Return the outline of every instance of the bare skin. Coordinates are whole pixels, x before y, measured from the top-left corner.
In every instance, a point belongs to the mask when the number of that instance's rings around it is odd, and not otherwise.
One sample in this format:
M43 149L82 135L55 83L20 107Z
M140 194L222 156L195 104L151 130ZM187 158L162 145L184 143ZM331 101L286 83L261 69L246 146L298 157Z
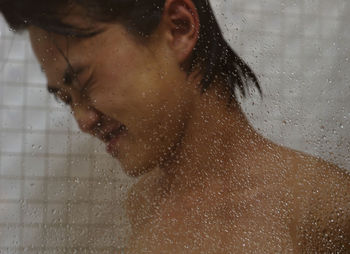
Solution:
M172 170L160 168L142 177L129 193L128 208L134 234L130 239L128 253L270 253L335 252L346 253L350 248L350 179L349 174L333 165L317 158L273 144L254 131L238 109L230 111L212 92L202 97L197 96L198 107L194 107L193 116L204 116L191 119L188 128L194 130L183 140L193 140L184 144L182 152L184 160L176 165Z
M147 42L142 44L129 34L121 24L103 23L88 19L80 7L62 20L77 27L88 27L102 32L91 38L79 39L48 33L36 27L29 28L33 49L46 74L51 92L69 104L81 129L105 141L111 154L118 158L127 174L135 176L144 175L130 192L127 207L134 234L129 239L127 253L151 253L155 254L172 253L257 253L344 252L350 249L350 178L345 171L319 159L277 145L259 135L249 123L238 105L234 103L228 107L226 94L222 92L220 81L213 83L208 91L202 94L198 86L202 77L197 68L190 75L183 70L196 44L200 25L197 11L191 0L167 0L164 9L164 15L159 26ZM82 70L70 84L62 80L68 63L61 52L67 55L73 70ZM113 135L122 122L127 129L116 142Z

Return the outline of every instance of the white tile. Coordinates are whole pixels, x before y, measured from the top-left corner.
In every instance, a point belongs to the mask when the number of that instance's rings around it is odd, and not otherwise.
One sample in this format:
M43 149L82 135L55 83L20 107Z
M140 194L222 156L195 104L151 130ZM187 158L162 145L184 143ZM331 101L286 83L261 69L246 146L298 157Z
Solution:
M60 227L56 226L58 227L48 227L47 230L46 241L47 239L47 247L52 248L56 248L61 247L59 248L64 248L66 244L67 234L67 228L65 227Z
M11 203L0 203L0 215L1 213L0 219L0 223L4 224L9 223L20 223L20 204L19 202L15 204Z
M24 199L29 200L43 201L44 202L46 194L45 191L45 182L42 180L26 179L24 183Z
M72 146L72 152L74 153L83 154L87 154L94 151L93 142L94 137L91 137L90 135L82 133L76 135L72 135L72 140L71 138Z
M23 220L25 224L43 223L44 215L44 204L31 204L29 203L26 207L26 208L23 212Z
M24 93L26 88L20 86L8 85L4 87L3 104L6 106L23 106L24 102Z
M8 200L13 200L15 201L20 199L21 197L21 188L22 180L2 179L0 179L0 201L1 199Z
M22 109L22 108L13 108L8 109L0 109L1 122L0 123L0 128L9 129L13 129L11 130L18 129L23 129L24 127L24 121L23 123L24 118L23 117L24 113Z
M68 212L67 207L68 206L64 203L58 204L54 204L50 203L47 205L46 220L44 223L49 224L57 224L68 223L67 219L69 215L67 215L71 212Z
M49 129L52 130L63 130L68 131L70 128L72 120L72 117L69 111L60 109L62 110L54 110L50 111L49 115L48 118L49 116L48 122L49 120Z
M85 178L89 177L92 167L93 166L91 160L90 162L90 157L82 158L83 157L78 158L74 158L74 156L71 160L70 167L70 174L72 177Z
M15 153L21 153L23 145L22 144L22 140L23 134L21 133L6 133L4 132L0 134L1 140L1 146L0 151L4 152Z
M42 72L40 67L38 63L36 62L34 63L28 63L27 68L27 82L31 83L36 85L41 84L41 87L46 90L46 78L44 73Z
M86 203L73 203L70 208L70 211L68 215L70 224L88 224L89 222L89 213L91 213L91 205L90 205Z
M46 110L42 110L36 109L37 110L31 109L27 109L26 111L25 109L26 119L25 129L31 131L39 130L43 131L47 129L46 120L47 113Z
M47 184L48 192L47 190L48 200L55 201L65 201L67 198L68 193L67 188L67 182L63 180L57 180L53 181L49 181Z
M38 154L43 154L45 153L47 148L45 138L46 140L46 134L44 133L34 133L29 132L25 133L25 141L23 149L24 149L24 152L28 153L33 156L37 155Z
M0 175L13 176L20 176L21 174L21 166L22 168L21 161L22 159L20 155L0 155Z
M52 157L51 156L48 160L48 175L51 176L58 177L62 177L67 175L67 171L69 166L69 162L67 157L58 158Z
M40 156L40 157L39 157L35 155L31 156L26 156L24 159L24 174L25 176L38 177L44 177L45 175L45 169L46 165L45 162L45 158Z
M5 226L7 227L0 227L0 246L3 247L15 248L20 246L20 228L18 227L11 227ZM9 250L9 252L3 252L6 253L11 254L15 252ZM1 208L0 206L0 210L1 212ZM1 221L1 217L0 219Z
M40 248L42 247L44 243L43 234L43 229L39 227L35 227L31 226L33 227L25 227L23 230L23 247L26 248ZM23 253L27 253L27 250L26 252ZM39 253L41 252L36 252Z
M94 232L89 231L88 226L86 225L83 226L71 225L67 231L67 232L70 236L67 243L68 248L69 246L73 247L78 248L78 246L86 246L88 247L90 243L89 240L91 241L91 234L94 234ZM76 252L79 253L79 252L80 251Z
M18 40L18 37L17 40L13 40L11 44L10 49L8 53L7 59L10 60L25 61L25 45L27 42L23 40Z
M90 189L90 181L88 180L83 179L75 177L76 178L72 178L68 185L69 189L69 194L68 196L72 199L76 201L87 201L91 200Z
M94 201L113 202L114 195L113 197L112 194L114 194L115 185L114 187L115 182L95 181L92 184L92 198Z
M28 87L27 90L26 106L33 106L46 107L49 94L48 93L46 89L42 87Z
M49 138L49 145L48 149L49 153L60 154L65 154L69 152L70 140L69 136L68 136L65 134L60 134L56 133L54 134L50 134L48 138Z
M2 73L4 83L10 82L14 82L22 84L25 80L24 76L25 72L25 63L16 63L8 62L4 65Z

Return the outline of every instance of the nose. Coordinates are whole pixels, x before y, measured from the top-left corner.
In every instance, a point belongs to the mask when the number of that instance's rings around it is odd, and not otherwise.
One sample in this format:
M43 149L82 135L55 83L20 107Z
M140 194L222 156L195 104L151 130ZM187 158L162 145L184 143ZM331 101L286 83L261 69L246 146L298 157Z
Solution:
M80 129L84 132L92 134L93 129L98 125L101 119L100 114L95 108L88 105L74 105L76 106L72 107L73 114L78 124Z

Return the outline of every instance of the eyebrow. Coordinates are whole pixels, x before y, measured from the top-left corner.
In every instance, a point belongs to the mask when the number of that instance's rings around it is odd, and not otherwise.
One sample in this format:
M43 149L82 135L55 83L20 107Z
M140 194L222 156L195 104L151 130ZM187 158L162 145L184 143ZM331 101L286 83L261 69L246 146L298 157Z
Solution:
M78 38L90 38L95 36L105 31L105 29L96 29L92 27L80 28L64 22L57 21L55 22L51 22L40 26L40 27L48 32L65 36L73 37Z

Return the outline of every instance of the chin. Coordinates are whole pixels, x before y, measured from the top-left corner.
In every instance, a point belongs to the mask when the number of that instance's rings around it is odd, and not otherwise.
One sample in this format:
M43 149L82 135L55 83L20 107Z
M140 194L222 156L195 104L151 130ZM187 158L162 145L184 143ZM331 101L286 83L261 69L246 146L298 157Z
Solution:
M154 152L146 151L139 147L124 145L125 146L120 146L118 150L114 148L110 153L114 158L118 160L124 173L131 177L138 177L143 175L151 171L159 165L159 158L157 161L157 156Z
M120 161L120 163L125 174L129 176L130 177L138 177L143 175L149 172L157 166L149 163L147 166L139 165L142 163L135 163L135 160L133 164L132 162L127 163L123 163L123 161Z

